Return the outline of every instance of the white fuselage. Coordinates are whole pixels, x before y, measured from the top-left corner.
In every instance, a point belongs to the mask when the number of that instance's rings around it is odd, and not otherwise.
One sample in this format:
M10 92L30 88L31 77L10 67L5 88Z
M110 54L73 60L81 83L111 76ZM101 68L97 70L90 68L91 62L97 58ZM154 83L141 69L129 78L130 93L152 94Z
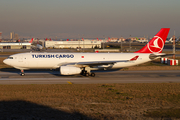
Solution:
M112 69L116 69L141 64L152 60L149 57L150 54L149 53L145 54L147 53L21 53L19 54L11 55L9 58L4 60L3 62L18 69L53 69L58 68L63 65L71 63L86 62L108 61L112 61L129 60L134 57L138 55L139 56L137 60L131 61L122 62L118 62L109 67ZM103 65L96 66L100 68L109 66Z

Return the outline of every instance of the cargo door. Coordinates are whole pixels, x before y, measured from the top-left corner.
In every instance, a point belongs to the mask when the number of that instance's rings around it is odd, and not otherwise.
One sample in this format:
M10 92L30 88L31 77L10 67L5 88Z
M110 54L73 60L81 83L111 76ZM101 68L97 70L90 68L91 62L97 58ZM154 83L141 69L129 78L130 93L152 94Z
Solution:
M26 58L23 56L19 56L18 58L19 66L24 67L28 67L27 63L26 65L27 61Z
M18 58L18 62L23 63L23 56L19 56Z

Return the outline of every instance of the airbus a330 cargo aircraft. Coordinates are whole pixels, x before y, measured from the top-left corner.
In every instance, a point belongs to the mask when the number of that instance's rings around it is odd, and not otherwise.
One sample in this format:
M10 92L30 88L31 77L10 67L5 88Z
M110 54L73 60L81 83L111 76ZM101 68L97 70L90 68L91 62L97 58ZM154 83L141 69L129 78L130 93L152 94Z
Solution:
M169 32L170 28L163 28L141 49L133 53L35 53L29 52L31 53L25 53L15 54L10 56L6 59L3 62L8 65L13 66L13 67L21 70L21 76L25 75L23 70L32 69L54 69L59 68L60 70L60 74L63 75L68 75L81 74L85 76L95 76L95 73L94 73L90 71L101 70L120 69L126 67L132 66L144 63L163 56L166 56L166 54L161 53L163 49L167 36Z

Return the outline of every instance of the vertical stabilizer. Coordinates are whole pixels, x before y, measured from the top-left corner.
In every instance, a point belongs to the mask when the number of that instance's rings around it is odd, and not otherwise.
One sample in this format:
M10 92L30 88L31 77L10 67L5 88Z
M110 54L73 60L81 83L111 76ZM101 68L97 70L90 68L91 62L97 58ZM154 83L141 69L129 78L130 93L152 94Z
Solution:
M165 42L169 32L170 28L161 28L161 30L150 40L148 44L138 51L134 52L137 53L161 53L164 47Z
M32 43L33 41L33 37L30 42L28 43Z

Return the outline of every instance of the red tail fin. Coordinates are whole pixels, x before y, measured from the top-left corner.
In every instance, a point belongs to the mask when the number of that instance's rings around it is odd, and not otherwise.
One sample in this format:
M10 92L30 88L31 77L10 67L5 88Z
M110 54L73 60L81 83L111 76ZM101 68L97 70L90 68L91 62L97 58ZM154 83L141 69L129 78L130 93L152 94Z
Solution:
M33 41L33 37L30 42L28 43L32 43Z
M110 37L108 37L108 41L111 41Z
M134 52L137 53L161 53L164 47L165 42L169 32L170 28L161 28L161 30L150 40L148 44L138 51Z

